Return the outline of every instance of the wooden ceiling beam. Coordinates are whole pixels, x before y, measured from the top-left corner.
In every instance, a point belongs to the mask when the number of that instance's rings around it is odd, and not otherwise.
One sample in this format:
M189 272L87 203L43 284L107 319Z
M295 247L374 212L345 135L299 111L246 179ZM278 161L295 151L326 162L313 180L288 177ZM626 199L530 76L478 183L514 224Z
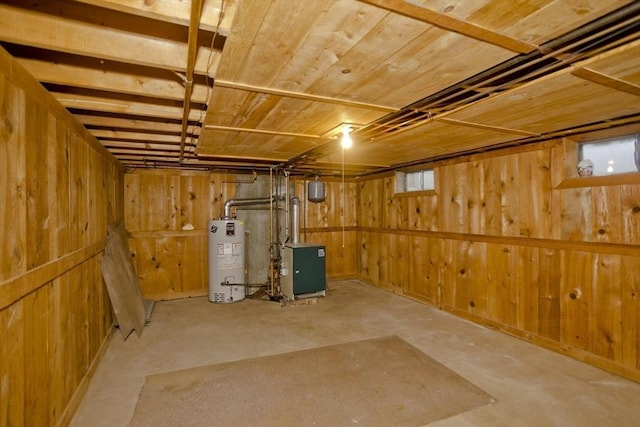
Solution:
M182 0L166 0L160 1L138 0L75 0L75 1L91 5L166 22L177 24L184 26L189 26L190 20L190 3ZM202 18L199 24L200 29L213 32L217 31L224 36L229 34L237 6L237 2L233 0L204 0L202 11ZM221 10L224 1L224 11ZM219 18L222 12L222 19Z
M450 119L446 118L440 118L436 117L434 120L438 122L446 123L451 125L458 126L480 129L498 132L502 133L518 135L525 136L539 136L539 134L532 132L515 129L501 127L488 125L480 123L466 122L466 121Z
M75 117L92 132L92 127L100 127L114 129L123 129L145 131L163 132L179 134L182 126L178 123L171 123L148 120L131 119L127 118L106 116L86 114L74 114Z
M197 44L199 24L201 16L202 6L202 0L192 0L191 5L190 22L189 26L188 43L186 61L186 72L182 123L180 149L180 156L179 160L181 163L182 160L187 133L189 115L190 111L190 105L193 89L193 81L197 50Z
M135 149L135 150L123 148L111 148L109 151L113 153L117 158L119 154L120 155L125 154L131 156L135 156L139 157L151 155L160 156L164 156L173 158L177 163L179 155L179 150L174 151L164 150L143 150Z
M105 98L87 95L71 94L56 92L50 92L61 104L67 108L81 109L120 114L178 120L182 119L182 108L162 105ZM201 111L192 109L189 116L189 121L196 122L200 120L201 115Z
M56 16L40 13L36 10L28 10L0 4L0 40L25 45L51 50L122 62L182 72L186 71L187 43L145 35L132 31L82 22L62 16ZM195 73L205 75L210 69L213 74L217 68L221 52L207 47L199 47L195 67ZM213 59L209 68L207 64L210 54Z
M180 148L178 144L171 145L167 144L142 143L138 142L110 141L100 141L103 145L110 150L113 149L128 149L137 151L152 150L161 150L174 152L178 153ZM193 146L189 147L193 149Z
M571 74L584 80L624 92L634 95L640 96L640 86L596 71L588 68L577 68L572 71Z
M233 127L213 125L205 125L205 129L211 130L215 130L235 132L253 133L270 135L281 136L287 136L305 138L318 139L323 137L317 135L296 133L277 131L265 130L261 129L249 128Z
M106 138L113 140L143 141L147 141L171 143L180 144L180 136L178 135L137 132L123 131L99 130L89 130L97 139Z
M214 83L214 91L216 86L232 89L257 93L262 94L266 94L279 96L297 99L313 101L346 106L386 112L396 112L400 110L399 108L390 106L380 105L330 97L306 93L283 90L267 87L251 85L223 80L216 79Z
M140 74L134 74L129 71L121 72L114 70L99 69L89 66L64 64L35 59L29 59L23 58L18 61L37 79L41 82L113 92L141 96L177 100L183 100L185 89L183 82L174 75L172 79L162 79L150 77ZM199 103L206 103L209 90L206 85L194 84L193 89L192 100Z
M513 38L487 29L468 22L462 21L420 6L401 0L359 0L361 1L398 14L422 21L431 25L450 31L518 53L528 53L537 50L538 46L518 40Z

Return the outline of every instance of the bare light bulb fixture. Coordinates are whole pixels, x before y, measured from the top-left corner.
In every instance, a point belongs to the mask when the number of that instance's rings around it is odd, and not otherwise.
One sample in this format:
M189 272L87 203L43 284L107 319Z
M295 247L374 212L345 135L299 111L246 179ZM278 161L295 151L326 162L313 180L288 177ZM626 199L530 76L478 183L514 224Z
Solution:
M342 132L341 145L343 149L347 149L352 147L353 143L351 136L350 138L350 133L352 130L351 126L347 125L345 125L342 130Z

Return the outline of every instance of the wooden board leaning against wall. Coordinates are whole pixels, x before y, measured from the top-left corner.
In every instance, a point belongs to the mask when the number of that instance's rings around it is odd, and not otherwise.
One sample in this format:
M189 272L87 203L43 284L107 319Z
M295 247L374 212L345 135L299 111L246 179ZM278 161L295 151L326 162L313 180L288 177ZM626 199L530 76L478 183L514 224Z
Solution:
M207 223L209 219L221 217L225 200L235 197L235 184L224 181L233 181L234 176L209 172L168 170L135 170L125 173L125 221L133 263L138 275L143 296L149 299L161 300L206 295L208 291L207 261L208 245Z
M122 218L122 170L117 161L4 50L0 49L0 191L0 235L0 376L2 383L0 398L0 425L65 425L81 399L92 372L105 348L112 329L111 305L102 279L99 260L104 247L107 224Z
M395 195L394 174L358 180L359 276L369 283L428 303L483 324L491 325L509 333L640 382L640 173L620 176L577 178L575 171L575 142L563 140L478 155L435 164L436 191Z

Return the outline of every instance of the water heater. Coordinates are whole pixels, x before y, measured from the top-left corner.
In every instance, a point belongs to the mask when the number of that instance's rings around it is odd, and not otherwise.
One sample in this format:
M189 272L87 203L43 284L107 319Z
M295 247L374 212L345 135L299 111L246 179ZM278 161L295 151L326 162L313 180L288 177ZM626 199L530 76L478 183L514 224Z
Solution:
M239 220L222 220L209 220L208 224L209 234L208 242L209 262L209 301L216 303L227 303L239 301L245 298L244 274L245 264L245 243L244 222Z

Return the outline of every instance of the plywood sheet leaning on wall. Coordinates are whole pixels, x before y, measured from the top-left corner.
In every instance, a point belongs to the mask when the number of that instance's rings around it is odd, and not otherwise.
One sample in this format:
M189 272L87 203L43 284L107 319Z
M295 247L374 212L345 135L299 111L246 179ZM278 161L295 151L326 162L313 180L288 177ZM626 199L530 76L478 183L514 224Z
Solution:
M123 223L119 221L108 226L108 235L104 254L101 260L102 272L119 326L125 340L134 329L140 337L145 323L145 309L136 274L130 259L125 229Z

